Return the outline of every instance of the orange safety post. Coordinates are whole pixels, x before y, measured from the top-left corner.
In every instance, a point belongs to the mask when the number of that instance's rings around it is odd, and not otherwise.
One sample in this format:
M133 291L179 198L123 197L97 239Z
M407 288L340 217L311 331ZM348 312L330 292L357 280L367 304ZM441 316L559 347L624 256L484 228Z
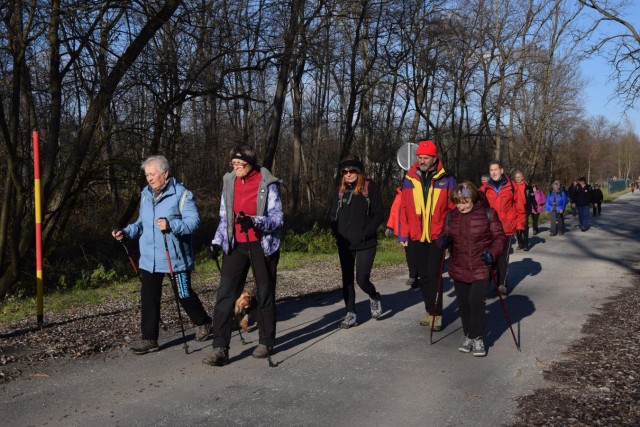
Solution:
M36 264L36 272L37 296L36 300L37 312L37 322L38 326L43 326L44 322L43 309L43 282L42 259L41 202L40 166L39 141L39 133L35 129L32 134L34 166L34 186L35 208Z

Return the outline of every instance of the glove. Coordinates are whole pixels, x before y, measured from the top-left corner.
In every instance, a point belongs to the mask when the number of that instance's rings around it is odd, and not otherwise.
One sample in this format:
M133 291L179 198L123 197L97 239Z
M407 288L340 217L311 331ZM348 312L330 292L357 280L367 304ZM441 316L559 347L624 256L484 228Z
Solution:
M450 247L452 242L450 237L447 235L440 235L437 240L437 246L441 249L446 249Z
M246 215L242 212L241 211L238 215L236 222L240 225L240 231L244 233L249 231L250 229L254 228L255 225L252 218L251 217Z
M393 234L393 229L389 227L388 226L385 230L384 235L388 238L392 236Z
M210 257L215 260L219 257L222 247L218 244L210 244L207 249Z
M493 264L494 260L494 257L490 252L486 251L488 252L484 252L481 256L482 259L486 265L490 265Z

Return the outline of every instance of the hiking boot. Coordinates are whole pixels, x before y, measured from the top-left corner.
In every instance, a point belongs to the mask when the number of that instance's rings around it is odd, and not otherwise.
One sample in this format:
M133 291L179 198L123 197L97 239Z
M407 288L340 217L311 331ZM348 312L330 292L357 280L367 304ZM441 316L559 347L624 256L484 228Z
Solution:
M211 318L210 320L206 321L203 325L197 326L196 330L195 339L197 341L202 341L206 339L208 337L212 323L212 322Z
M378 292L374 298L370 298L370 302L371 316L374 319L378 319L382 313L381 295Z
M353 326L357 326L356 315L354 312L347 312L347 313L344 319L340 324L339 327L343 329L347 329Z
M423 326L431 327L432 319L433 318L429 313L425 313L424 318L420 321L420 325ZM435 316L435 318L433 328L434 331L438 331L442 330L442 316Z
M143 339L132 345L131 349L135 354L140 355L146 354L152 352L159 351L158 340L149 340Z
M426 313L420 322L421 327L422 326L430 326L431 324L431 315L428 313Z
M203 359L202 363L212 366L222 366L228 363L228 352L226 349L218 347L213 349L213 352Z
M260 359L268 358L271 352L271 351L267 346L263 344L259 344L255 349L253 353L252 352L252 357Z
M499 289L500 294L503 296L507 296L507 289L505 285L500 285L498 289Z
M465 353L469 353L472 351L473 347L474 340L469 338L470 337L465 336L465 338L463 342L459 348L458 346L458 351Z
M435 320L433 326L433 330L436 331L441 331L442 329L442 316L435 316Z
M486 352L484 344L482 337L480 337L473 340L473 345L472 352L473 356L480 357L486 356Z
M406 282L406 286L410 286L411 287L416 282L416 278L409 277L409 278Z

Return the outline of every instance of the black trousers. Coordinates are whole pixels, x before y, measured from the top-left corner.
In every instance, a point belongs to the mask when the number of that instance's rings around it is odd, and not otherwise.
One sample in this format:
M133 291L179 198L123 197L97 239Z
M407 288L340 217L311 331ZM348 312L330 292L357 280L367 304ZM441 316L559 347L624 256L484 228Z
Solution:
M601 214L601 210L602 202L603 201L593 202L593 216L599 215Z
M415 255L412 250L412 245L404 247L407 264L409 272L409 277L415 279L419 277L417 263L415 259Z
M516 236L519 248L523 248L528 247L529 229L529 224L528 226L530 213L526 213L525 225L523 230L517 230L516 232Z
M345 246L339 245L338 251L342 275L343 297L347 311L355 313L354 266L356 270L355 280L360 288L371 298L377 297L377 290L370 280L371 272L376 252L376 246L366 249L354 251Z
M532 222L532 227L534 232L537 233L538 233L538 222L540 214L538 213L533 213L531 214Z
M275 346L276 324L276 315L275 292L279 251L269 256L265 256L259 241L247 243L239 243L229 253L223 255L222 272L214 310L212 330L214 348L229 348L231 338L235 303L244 287L249 269L253 265L257 293L256 297L257 303L256 314L259 332L259 343L266 345L270 350Z
M505 248L501 256L497 260L497 264L498 286L507 286L506 280L507 276L508 268L509 257L511 249L511 244L512 236L507 236L507 241L505 245Z
M490 281L486 280L469 283L454 281L454 287L458 304L458 308L465 336L472 339L483 337L485 332L486 306L486 296Z
M417 241L409 241L408 245L410 246L417 262L420 285L426 312L432 315L441 315L443 306L442 301L443 292L442 285L442 273L444 258L443 251L437 246L435 242L430 243ZM437 297L437 305L434 312L434 306ZM438 288L440 288L440 292L438 294Z
M166 273L152 273L141 269L141 319L142 339L157 340L159 335L159 328L162 288L162 282ZM179 302L190 319L195 325L200 326L211 320L203 306L200 299L191 287L190 271L174 272L177 284L179 297Z

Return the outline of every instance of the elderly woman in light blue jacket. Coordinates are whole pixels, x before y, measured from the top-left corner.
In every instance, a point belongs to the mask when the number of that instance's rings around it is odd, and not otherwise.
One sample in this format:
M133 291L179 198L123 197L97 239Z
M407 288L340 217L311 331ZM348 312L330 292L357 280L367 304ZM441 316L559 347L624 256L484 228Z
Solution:
M549 213L550 227L550 235L554 236L558 234L558 231L562 236L564 233L564 221L563 214L568 202L567 196L562 189L560 182L556 180L553 182L552 187L547 196L545 203L545 212Z
M206 312L199 298L191 286L191 272L195 267L191 235L199 228L200 220L193 194L174 178L170 174L170 168L167 160L164 156L156 155L146 159L142 165L148 185L142 190L138 220L122 229L113 230L111 235L118 240L129 239L138 239L140 251L139 267L141 279L141 319L142 339L130 348L136 354L145 354L159 349L158 344L162 283L164 277L169 271L169 258L178 288L179 301L192 322L197 326L195 339L199 341L204 340L208 335L212 320ZM165 236L169 253L168 260L164 242Z
M259 342L251 356L261 359L269 358L275 345L276 323L275 289L280 243L279 231L283 224L283 212L279 189L280 181L265 168L259 165L256 153L253 147L245 145L234 148L230 154L230 166L233 170L223 176L223 185L220 209L220 221L210 246L211 253L215 259L222 251L223 257L220 285L217 293L212 326L213 352L203 359L203 363L214 366L221 366L228 363L228 353L231 336L231 317L234 312L235 302L243 289L249 269L253 268L256 291L257 306L255 310L259 328Z

